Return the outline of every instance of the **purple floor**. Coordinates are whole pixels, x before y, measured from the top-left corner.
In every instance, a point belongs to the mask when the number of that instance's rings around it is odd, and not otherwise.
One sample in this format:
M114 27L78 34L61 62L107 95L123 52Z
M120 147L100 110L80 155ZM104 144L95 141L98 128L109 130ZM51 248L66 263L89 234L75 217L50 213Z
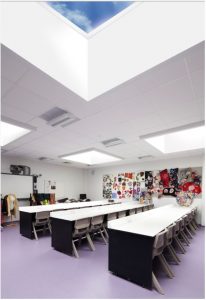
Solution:
M201 228L193 239L190 247L185 255L180 254L181 260L180 266L172 265L171 267L175 274L175 278L170 279L160 272L157 276L161 285L165 292L164 297L154 290L150 291L130 282L110 274L107 269L108 261L107 247L99 242L95 242L96 251L92 252L85 246L79 250L80 258L78 259L63 254L52 249L50 245L51 241L50 236L39 237L39 241L31 240L20 236L18 224L16 227L5 227L1 233L2 239L2 298L86 298L90 298L151 299L177 298L198 299L204 298L204 228Z

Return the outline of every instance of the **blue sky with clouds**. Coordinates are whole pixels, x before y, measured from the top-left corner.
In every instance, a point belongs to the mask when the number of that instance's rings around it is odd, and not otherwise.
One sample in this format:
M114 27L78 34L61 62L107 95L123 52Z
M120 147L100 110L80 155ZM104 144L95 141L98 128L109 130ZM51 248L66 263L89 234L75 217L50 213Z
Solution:
M50 6L66 18L72 22L83 30L88 33L100 25L114 16L127 7L133 3L132 1L122 2L116 1L114 2L47 2Z

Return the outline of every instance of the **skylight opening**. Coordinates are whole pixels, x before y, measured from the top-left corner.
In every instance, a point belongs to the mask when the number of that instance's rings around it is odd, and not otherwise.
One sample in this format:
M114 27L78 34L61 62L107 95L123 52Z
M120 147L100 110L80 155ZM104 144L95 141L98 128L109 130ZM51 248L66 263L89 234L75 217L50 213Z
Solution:
M115 162L121 160L120 158L104 153L97 150L87 150L87 151L79 153L68 155L61 157L62 159L75 162L81 163L89 165L93 165L111 162Z
M18 139L23 136L30 132L31 130L15 125L5 122L1 121L1 147L6 145L17 139Z
M101 1L100 2L94 1L89 1L81 2L77 1L63 2L54 1L54 2L49 1L47 4L64 17L71 22L87 33L89 33L96 28L112 18L135 2L131 1L108 1L107 2Z
M204 142L205 136L205 128L204 126L200 126L194 128L186 129L171 133L161 135L149 138L145 138L145 141L163 153L167 154L170 153L180 152L184 151L200 149L204 148L205 144Z

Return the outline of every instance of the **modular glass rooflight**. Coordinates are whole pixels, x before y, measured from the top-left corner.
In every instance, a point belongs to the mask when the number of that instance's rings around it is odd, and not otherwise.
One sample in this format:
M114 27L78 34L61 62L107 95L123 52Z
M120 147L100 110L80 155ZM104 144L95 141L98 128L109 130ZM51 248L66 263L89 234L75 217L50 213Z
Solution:
M67 19L73 23L87 33L91 32L91 31L110 19L129 6L134 2L130 1L105 1L107 2L101 1L100 2L94 1L87 1L83 2L75 1L64 2L60 1L53 1L55 2L48 1L48 5Z
M191 150L200 149L204 148L205 130L205 126L198 126L200 127L191 128L178 131L166 134L156 136L147 138L145 138L146 143L147 142L157 149L164 153L171 153L185 151Z

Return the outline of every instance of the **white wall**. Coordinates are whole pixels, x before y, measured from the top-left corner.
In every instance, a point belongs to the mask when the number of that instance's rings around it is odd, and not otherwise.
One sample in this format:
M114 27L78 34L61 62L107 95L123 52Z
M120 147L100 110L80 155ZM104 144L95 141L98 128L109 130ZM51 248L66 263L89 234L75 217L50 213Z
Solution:
M15 158L7 157L2 156L1 163L1 172L10 172L9 168L11 164L25 165L31 167L31 174L42 174L42 176L38 178L38 183L37 185L39 193L44 193L44 180L56 181L57 188L56 191L56 199L66 197L79 199L79 193L86 193L85 180L85 170L79 168L75 168L63 166L60 166L52 164L40 162L32 160L27 160L19 158ZM28 205L28 202L24 202L20 201L19 206ZM23 185L21 189L24 189Z
M166 168L172 168L179 167L177 168L198 167L203 167L203 179L202 181L203 191L199 199L195 199L196 204L197 202L199 213L199 221L203 226L205 223L205 204L204 199L205 199L204 195L205 191L204 178L204 156L193 156L195 157L177 158L150 162L146 162L134 164L121 165L110 167L92 169L87 171L87 196L91 199L95 200L99 200L103 198L102 192L103 190L103 175L108 174L116 174L120 172L135 172L147 170L160 170ZM177 200L173 197L163 197L159 199L154 199L154 204L157 206L165 205L166 204L173 203Z

